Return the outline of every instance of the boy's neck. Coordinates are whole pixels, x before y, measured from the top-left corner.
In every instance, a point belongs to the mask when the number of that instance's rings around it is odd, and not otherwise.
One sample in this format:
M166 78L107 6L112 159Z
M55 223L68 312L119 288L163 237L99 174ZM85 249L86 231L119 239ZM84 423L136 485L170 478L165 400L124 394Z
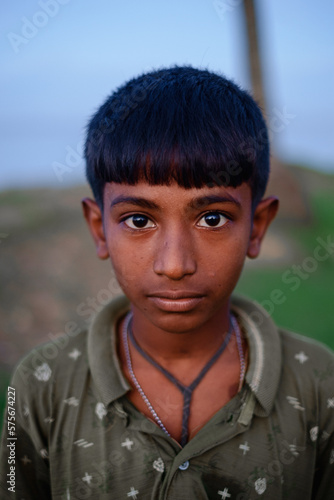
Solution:
M186 332L172 332L164 330L156 326L152 323L134 306L132 306L133 318L132 326L134 337L140 346L155 359L168 362L190 359L202 358L211 353L221 345L230 327L230 312L229 303L228 303L218 311L211 317L209 321L193 329Z

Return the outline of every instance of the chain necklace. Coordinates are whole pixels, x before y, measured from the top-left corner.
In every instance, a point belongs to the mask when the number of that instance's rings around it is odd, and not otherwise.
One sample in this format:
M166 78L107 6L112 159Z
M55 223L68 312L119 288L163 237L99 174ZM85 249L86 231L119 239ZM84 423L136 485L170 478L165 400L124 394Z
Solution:
M240 329L237 321L234 315L231 314L231 319L236 338L236 339L238 350L240 366L240 371L239 386L238 391L240 391L241 387L242 387L245 375L246 367L245 357L243 351L241 335Z
M170 437L170 434L159 417L134 374L128 340L130 323L132 319L132 314L130 311L126 317L124 323L122 335L126 359L127 366L132 382L145 403L152 416L160 428ZM233 331L235 332L240 362L240 372L239 391L242 386L245 374L245 360L243 352L241 337L239 326L234 316L231 314L231 326L233 326ZM170 378L175 379L171 381L183 392L185 398L186 397L185 392L189 394L189 390L191 386L185 387L138 346L131 332L132 340L137 348L145 358L152 363ZM183 427L182 432L181 445L185 445L188 439L188 428L189 408L187 410L185 423L183 418ZM217 352L221 354L228 343L232 330L231 328L224 342ZM209 362L210 367L215 360L216 354ZM190 404L191 392L188 398L188 407ZM182 413L185 418L185 406Z
M123 343L126 357L127 367L130 374L132 380L135 386L146 405L154 419L162 430L169 436L170 435L166 428L154 409L146 395L140 385L135 375L133 370L128 340L128 326L133 315L129 312L126 317L124 322L123 331Z

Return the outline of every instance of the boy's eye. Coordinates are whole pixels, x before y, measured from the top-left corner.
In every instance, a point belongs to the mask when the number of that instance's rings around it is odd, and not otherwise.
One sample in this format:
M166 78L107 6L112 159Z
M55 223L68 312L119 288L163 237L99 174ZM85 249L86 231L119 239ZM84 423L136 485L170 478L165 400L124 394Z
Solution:
M140 229L154 227L155 225L147 216L138 214L136 214L124 219L124 223L129 227L133 229Z
M227 218L222 215L221 213L217 212L212 212L205 214L199 221L197 225L201 227L220 227L224 225L227 221Z

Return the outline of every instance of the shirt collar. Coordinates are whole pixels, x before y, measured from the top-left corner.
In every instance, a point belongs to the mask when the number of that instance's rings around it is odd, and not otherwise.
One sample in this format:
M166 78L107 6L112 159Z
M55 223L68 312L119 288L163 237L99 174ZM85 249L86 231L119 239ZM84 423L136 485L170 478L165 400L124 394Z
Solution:
M272 408L278 387L281 369L281 346L279 334L276 326L263 308L254 302L244 298L233 296L231 302L233 311L237 316L243 331L246 335L249 347L249 362L246 377L246 382L255 396L258 403L255 408L255 413L259 416L265 416L269 414ZM128 299L124 296L119 296L114 299L97 314L90 327L88 337L88 360L93 380L103 403L107 405L125 394L131 389L122 372L117 354L117 345L116 326L119 319L126 314L130 307Z
M122 372L117 354L117 343L116 326L120 318L126 314L130 307L128 299L123 295L115 298L102 309L95 317L89 329L88 338L88 360L92 377L102 401L106 406L113 401L119 398L131 389Z
M258 304L248 299L236 296L232 296L232 310L237 315L243 331L246 335L249 347L249 362L246 377L246 382L255 396L258 403L255 408L255 414L259 416L268 416L273 406L279 383L282 366L281 341L278 329L266 311Z

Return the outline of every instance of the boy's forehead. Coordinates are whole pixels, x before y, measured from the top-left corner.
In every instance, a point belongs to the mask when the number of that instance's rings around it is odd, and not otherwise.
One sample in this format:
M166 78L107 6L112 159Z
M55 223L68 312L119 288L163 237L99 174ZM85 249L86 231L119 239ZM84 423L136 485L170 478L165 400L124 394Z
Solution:
M168 185L152 185L145 181L140 181L134 185L111 182L106 184L104 190L104 200L105 206L112 206L118 203L126 202L127 200L144 199L153 202L160 207L169 206L176 203L180 206L188 207L192 205L197 208L205 204L205 200L221 202L231 203L242 206L251 206L251 200L252 196L251 189L248 183L243 183L237 187L217 185L210 186L206 185L200 188L185 188L174 182Z

